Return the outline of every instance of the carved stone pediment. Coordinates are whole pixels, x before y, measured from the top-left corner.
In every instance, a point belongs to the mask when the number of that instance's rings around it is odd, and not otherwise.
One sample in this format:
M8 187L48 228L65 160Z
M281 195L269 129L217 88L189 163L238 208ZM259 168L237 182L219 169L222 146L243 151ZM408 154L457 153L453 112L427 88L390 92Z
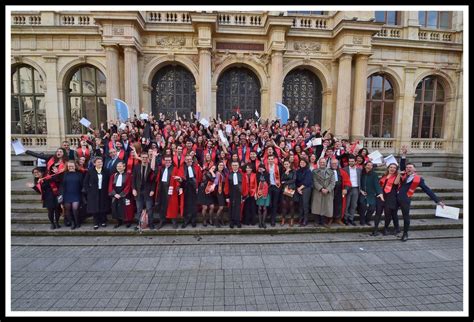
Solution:
M318 42L295 42L293 45L294 50L302 52L309 52L320 51L321 49L321 44Z
M185 37L165 36L158 36L156 39L156 45L165 49L180 48L184 47L186 42L186 41Z

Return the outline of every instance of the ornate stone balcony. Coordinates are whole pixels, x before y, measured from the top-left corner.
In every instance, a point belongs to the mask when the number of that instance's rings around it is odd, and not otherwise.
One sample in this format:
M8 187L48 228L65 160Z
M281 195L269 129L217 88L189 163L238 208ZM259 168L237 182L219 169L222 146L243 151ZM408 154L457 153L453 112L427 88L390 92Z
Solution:
M395 26L393 27L385 27L381 29L381 31L376 34L375 37L386 38L401 38L402 36L402 27Z
M326 16L288 16L292 19L293 23L291 28L300 29L309 29L324 30L332 28L332 17Z
M441 151L445 149L445 144L446 140L444 139L413 139L412 138L410 148L411 146L411 150L419 152L430 152Z
M381 152L391 153L395 153L395 145L396 139L394 138L368 138L364 139L364 147L365 147L371 152L378 150Z
M422 29L420 28L418 35L419 40L433 41L440 42L456 42L456 32L454 31L442 31L426 29Z
M45 149L43 148L47 146L47 135L24 134L23 134L12 134L11 139L13 140L11 141L20 140L23 145L25 148L33 150L38 149Z
M12 15L11 24L14 25L41 25L41 15L37 14L14 14L16 15Z
M161 12L151 11L146 13L147 22L152 23L163 23L184 24L191 24L191 16L189 12Z
M85 26L94 25L95 23L92 15L61 15L60 18L60 24L62 25L66 25Z
M266 15L262 13L263 14L243 13L223 13L218 15L217 23L220 25L247 26L264 26L266 19Z

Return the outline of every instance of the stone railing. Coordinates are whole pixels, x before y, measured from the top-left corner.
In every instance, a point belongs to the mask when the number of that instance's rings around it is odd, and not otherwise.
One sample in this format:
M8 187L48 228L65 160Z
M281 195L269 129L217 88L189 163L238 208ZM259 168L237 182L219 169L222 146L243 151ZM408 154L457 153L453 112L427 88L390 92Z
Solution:
M24 134L23 134L12 134L11 137L12 141L19 140L21 141L22 145L26 148L44 147L47 146L47 135Z
M394 138L366 138L365 137L363 146L369 150L369 152L372 152L376 150L387 152L394 153L395 149L395 143L396 139Z
M23 14L16 14L11 16L11 24L14 25L41 25L41 15Z
M218 15L217 19L218 25L227 25L248 26L263 26L265 23L265 17L263 14L229 13L223 13Z
M400 27L383 27L375 36L375 37L386 38L401 38L402 34L402 28Z
M66 135L66 140L70 142L70 144L71 148L75 149L80 146L81 136L82 135Z
M291 28L315 29L320 29L324 30L332 28L331 24L332 18L330 17L322 16L318 17L300 16L295 16L297 17L292 17L293 19L293 23Z
M191 23L191 16L189 12L147 12L146 16L147 18L147 22L152 23L173 23L178 24L182 23L189 24Z
M420 29L418 33L418 39L421 40L431 41L444 42L455 42L455 32L453 31L436 31L424 29Z
M83 26L94 25L95 23L93 17L88 15L61 15L59 20L61 25L66 25Z
M415 150L419 152L430 152L437 151L445 149L445 140L443 139L412 139L411 142L410 146L412 150Z

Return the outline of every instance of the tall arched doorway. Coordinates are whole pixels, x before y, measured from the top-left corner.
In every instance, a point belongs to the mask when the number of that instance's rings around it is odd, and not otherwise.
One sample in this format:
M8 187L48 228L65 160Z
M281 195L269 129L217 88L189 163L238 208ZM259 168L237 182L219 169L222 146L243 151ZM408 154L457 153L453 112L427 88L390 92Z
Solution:
M224 120L230 119L232 115L235 115L236 108L239 108L243 118L252 118L256 110L260 115L261 109L260 82L255 74L249 69L241 67L232 67L225 71L219 78L217 82L217 112L221 117Z
M152 108L153 114L157 116L162 113L167 117L171 119L175 119L175 114L177 111L179 116L186 115L187 118L190 112L196 113L196 101L195 80L191 72L179 65L168 65L158 70L154 76L152 82L152 90L151 94L152 98Z
M311 125L316 123L321 124L322 110L322 84L319 78L314 73L307 69L302 68L298 68L289 72L286 76L283 83L283 104L287 106L289 110L291 119L297 119L302 121L305 116L307 117Z

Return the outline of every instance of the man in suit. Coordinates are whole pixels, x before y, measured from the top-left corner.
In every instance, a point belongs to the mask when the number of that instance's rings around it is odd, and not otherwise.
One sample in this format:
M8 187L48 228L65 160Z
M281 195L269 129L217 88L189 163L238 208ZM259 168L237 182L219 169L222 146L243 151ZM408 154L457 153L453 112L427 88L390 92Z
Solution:
M135 198L136 202L137 210L136 217L137 215L137 221L139 222L142 211L145 205L148 215L149 221L149 225L150 229L154 229L153 218L153 213L154 195L156 187L155 172L151 169L149 157L147 152L142 152L140 158L141 156L142 163L133 167L132 193ZM138 229L138 226L135 228Z
M348 190L346 198L346 212L345 221L346 225L350 224L356 226L354 219L355 211L357 207L358 203L359 195L359 191L361 176L362 169L356 168L355 163L355 156L351 155L348 160L349 164L350 165L342 169L349 175L351 184L351 188Z
M333 219L336 224L343 225L343 223L341 219L344 212L345 212L346 196L347 192L350 188L350 181L347 173L339 168L339 160L333 158L330 163L331 170L334 172L335 182L334 194L333 205Z
M120 161L117 151L113 148L109 150L109 156L110 157L106 158L105 165L105 167L110 175L113 175L116 171L117 173L116 166L119 161Z
M416 174L416 169L413 163L407 163L405 166L406 160L407 149L405 145L402 149L402 156L400 164L401 175L402 175L399 189L397 195L397 202L399 207L401 208L404 222L403 233L401 240L405 242L408 238L408 233L410 222L409 213L410 209L411 199L417 187L419 187L438 205L444 208L445 204L441 201L425 183L423 178Z

